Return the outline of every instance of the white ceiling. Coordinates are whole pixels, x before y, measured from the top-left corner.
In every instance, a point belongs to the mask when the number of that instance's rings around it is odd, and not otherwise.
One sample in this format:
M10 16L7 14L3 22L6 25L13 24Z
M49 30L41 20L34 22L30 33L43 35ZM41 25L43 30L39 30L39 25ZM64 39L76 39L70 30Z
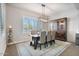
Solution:
M74 4L77 9L78 11L79 9L79 3L74 3Z
M50 20L53 20L55 17L56 19L57 13L58 15L64 12L66 12L70 11L68 12L72 11L73 12L79 10L79 3L74 4L76 3L42 3L45 4L46 8L45 6L45 15L49 17L47 17L43 18L45 23L46 21L47 23L47 18ZM42 14L42 8L41 3L9 3L8 5L20 8L26 10L28 10L38 15L39 18Z
M46 16L49 16L58 12L70 9L72 9L72 3L68 4L70 3L46 3L48 4L43 3L47 6L45 8L45 12ZM42 14L42 8L41 3L14 3L10 4L10 5L14 6L25 9L32 11L37 13Z

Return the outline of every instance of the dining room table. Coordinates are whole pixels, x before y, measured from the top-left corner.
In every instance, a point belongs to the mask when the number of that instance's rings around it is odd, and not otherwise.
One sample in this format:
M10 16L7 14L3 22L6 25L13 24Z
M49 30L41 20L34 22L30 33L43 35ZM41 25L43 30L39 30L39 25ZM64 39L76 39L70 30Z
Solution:
M32 40L31 45L34 46L34 50L35 48L36 50L39 43L41 35L42 34L33 34L32 36L31 34ZM46 34L46 43L47 41L47 32ZM52 40L52 42L55 42L55 40ZM32 43L33 42L35 43Z
M40 35L36 34L30 36L32 36L32 41L34 41L34 44L32 44L34 47L34 49L37 49L38 42L40 39Z

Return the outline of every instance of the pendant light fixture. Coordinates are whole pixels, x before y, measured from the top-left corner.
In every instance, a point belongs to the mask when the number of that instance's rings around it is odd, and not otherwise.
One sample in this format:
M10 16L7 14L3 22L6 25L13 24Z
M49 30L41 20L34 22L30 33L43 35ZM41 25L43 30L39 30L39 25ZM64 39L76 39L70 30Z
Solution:
M45 9L46 5L45 4L41 4L42 8L42 14L40 18L41 21L46 22L47 22L47 20L45 14Z

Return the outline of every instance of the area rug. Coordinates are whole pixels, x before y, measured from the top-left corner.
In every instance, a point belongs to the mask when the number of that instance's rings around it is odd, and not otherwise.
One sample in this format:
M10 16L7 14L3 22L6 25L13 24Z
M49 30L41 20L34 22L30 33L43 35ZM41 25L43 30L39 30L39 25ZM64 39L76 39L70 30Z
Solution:
M43 45L41 51L39 47L35 50L34 47L30 46L29 43L30 42L21 43L16 45L18 50L19 55L22 56L58 56L59 55L71 45L72 44L68 42L64 42L62 41L56 40L56 43L50 46L50 45L46 48L45 49Z

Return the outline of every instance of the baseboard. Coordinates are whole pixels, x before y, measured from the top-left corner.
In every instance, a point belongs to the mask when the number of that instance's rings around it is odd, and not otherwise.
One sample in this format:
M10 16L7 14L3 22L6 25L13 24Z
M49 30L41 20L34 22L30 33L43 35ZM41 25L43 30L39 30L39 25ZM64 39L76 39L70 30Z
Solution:
M21 41L11 42L6 45L8 45L19 44L19 43L28 42L30 40L24 40L26 41Z

